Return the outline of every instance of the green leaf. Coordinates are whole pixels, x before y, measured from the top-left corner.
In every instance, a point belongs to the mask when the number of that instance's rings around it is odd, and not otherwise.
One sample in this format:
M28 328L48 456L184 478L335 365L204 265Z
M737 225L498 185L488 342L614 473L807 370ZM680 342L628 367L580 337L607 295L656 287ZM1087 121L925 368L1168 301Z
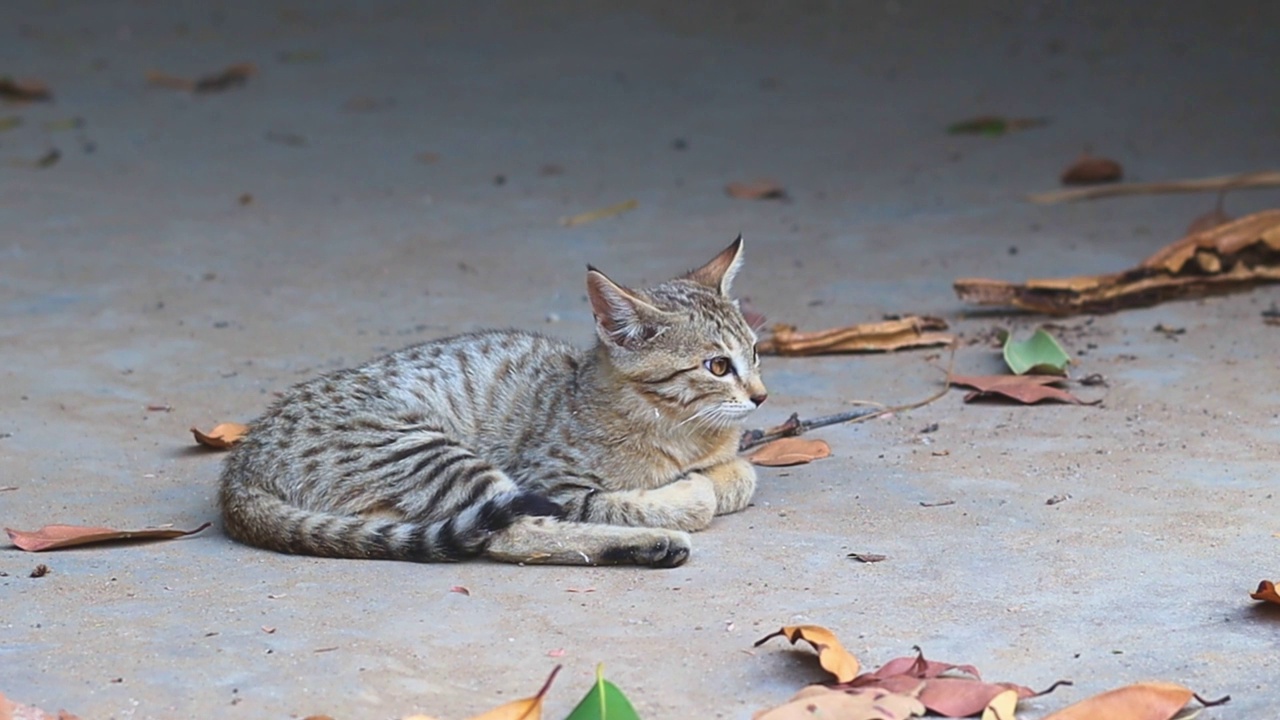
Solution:
M597 682L565 720L639 720L637 713L629 701L617 687L603 678L603 665L598 665L597 670Z
M1015 341L1007 331L1001 331L1003 336L1003 356L1008 366L1014 374L1021 375L1029 373L1040 374L1065 375L1067 367L1072 359L1054 338L1042 329L1037 329L1031 337L1023 341Z

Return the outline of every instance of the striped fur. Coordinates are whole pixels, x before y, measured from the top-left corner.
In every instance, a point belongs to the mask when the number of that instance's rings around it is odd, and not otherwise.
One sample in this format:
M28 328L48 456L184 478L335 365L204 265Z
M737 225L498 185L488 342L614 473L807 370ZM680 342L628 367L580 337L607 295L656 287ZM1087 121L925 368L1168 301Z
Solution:
M587 272L588 295L596 317L597 343L585 351L543 336L515 331L479 332L425 343L293 386L251 426L250 434L228 456L221 479L220 503L227 533L242 542L276 551L333 557L390 559L429 562L485 557L505 562L674 566L685 562L691 549L688 533L706 528L714 515L738 511L749 503L757 481L752 467L735 455L741 420L766 397L754 349L756 338L728 293L742 253L741 238L702 268L643 291L621 287L593 268Z

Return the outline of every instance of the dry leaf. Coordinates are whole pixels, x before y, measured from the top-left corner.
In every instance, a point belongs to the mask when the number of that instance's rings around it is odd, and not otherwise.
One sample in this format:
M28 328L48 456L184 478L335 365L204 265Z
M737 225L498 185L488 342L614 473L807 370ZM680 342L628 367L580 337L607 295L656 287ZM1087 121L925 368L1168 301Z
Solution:
M860 667L859 661L844 648L832 632L824 627L813 625L785 626L778 631L762 638L755 643L753 647L758 647L773 638L783 636L793 644L802 640L810 644L816 651L821 666L836 677L837 682L845 683L851 681L856 677Z
M1280 604L1280 594L1272 581L1264 580L1260 582L1256 591L1250 594L1251 599Z
M1046 400L1075 404L1095 404L1100 401L1085 402L1063 389L1052 387L1052 384L1061 382L1064 378L1047 375L1022 375L966 376L952 375L949 382L953 385L975 388L975 392L965 395L964 402L970 402L981 397L996 395L1011 399L1024 404L1032 404Z
M1074 704L1046 716L1043 720L1097 720L1105 718L1113 718L1125 720L1171 720L1195 695L1190 689L1173 683L1150 682L1131 685L1109 691Z
M816 718L832 718L838 720L900 720L925 714L926 709L918 699L909 694L890 693L879 688L864 688L844 691L818 685L805 687L784 705L753 714L753 720L812 720Z
M52 95L47 85L37 80L28 79L20 80L5 76L0 76L0 98L7 101L20 103L52 100Z
M829 445L825 441L798 437L784 437L761 445L758 450L747 456L748 461L755 465L777 467L805 464L814 460L829 457L831 453Z
M15 702L6 698L4 694L0 692L0 720L79 720L79 717L64 710L59 710L56 715L47 712L36 707Z
M586 212L571 216L562 217L558 222L565 227L572 227L623 214L638 207L638 200L632 199L592 211Z
M147 71L146 76L147 82L152 85L177 90L198 93L203 93L221 91L242 85L258 71L253 63L238 63L230 66L219 72L204 76L193 80L157 71Z
M557 665L551 672L541 689L534 696L510 702L492 710L473 717L469 720L540 720L542 712L542 704L545 696L561 667Z
M849 688L877 687L893 692L910 692L915 694L930 711L950 717L964 717L982 712L1001 693L1011 690L1021 699L1045 694L1068 682L1061 681L1043 691L1038 692L1027 687L1010 683L994 683L983 681L978 670L971 665L963 665L927 660L921 653L914 657L896 658L874 672L861 675L843 686Z
M1066 169L1061 176L1061 182L1065 185L1091 185L1118 181L1123 177L1123 167L1117 162L1108 158L1096 157L1085 154Z
M450 588L450 592L460 594L466 596L470 596L470 592L468 588L464 586L454 586Z
M1188 235L1156 252L1136 267L1119 273L1051 279L1034 279L1021 284L985 279L960 279L953 284L960 300L981 305L1000 305L1059 315L1112 312L1121 309L1153 305L1166 300L1199 296L1246 288L1256 283L1280 281L1280 210L1273 209L1255 213L1204 231Z
M150 540L171 539L199 533L213 524L207 522L192 530L158 529L128 530L124 531L107 528L64 525L48 525L34 532L20 531L6 528L6 532L15 546L25 551L34 552L66 548L81 545L126 540Z
M846 557L866 564L881 562L887 559L887 556L882 554L866 553L858 553L849 553Z
M934 317L906 316L897 319L810 332L797 332L794 326L776 325L772 330L772 335L757 344L758 353L797 356L838 353L873 352L889 352L903 349L947 345L954 343L953 336L935 331L948 329L945 321Z
M1005 690L994 696L983 711L982 720L1016 720L1015 711L1020 699L1017 690Z
M204 446L216 449L229 449L242 440L249 430L249 426L239 423L222 423L217 425L207 434L194 427L190 428L197 443Z
M730 182L725 189L727 194L732 198L758 200L781 200L787 197L785 187L771 180L762 179L751 182Z

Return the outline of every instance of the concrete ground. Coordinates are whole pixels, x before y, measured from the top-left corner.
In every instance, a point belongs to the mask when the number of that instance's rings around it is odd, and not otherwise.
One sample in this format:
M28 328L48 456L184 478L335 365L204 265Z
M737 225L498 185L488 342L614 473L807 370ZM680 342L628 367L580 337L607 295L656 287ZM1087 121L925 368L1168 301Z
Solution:
M626 283L653 282L703 261L742 231L749 261L736 287L772 319L815 329L912 311L943 315L969 339L1002 325L1030 329L1040 318L966 314L949 287L956 276L1016 278L1119 270L1176 237L1214 198L1170 195L1044 207L1025 203L1086 147L1121 160L1135 181L1260 170L1280 159L1279 5L1271 2L701 3L656 2L298 3L11 0L0 33L0 73L44 79L56 102L0 108L24 124L0 134L0 526L32 529L47 523L191 527L213 519L218 455L192 449L189 426L252 418L286 385L402 345L484 326L516 326L589 341L583 265L592 262ZM599 662L647 718L744 718L823 675L805 654L751 642L787 623L826 624L871 667L921 646L931 658L977 664L991 678L1041 687L1065 678L1076 684L1023 705L1029 718L1132 680L1163 678L1233 702L1203 718L1262 718L1275 714L1279 617L1246 597L1260 579L1279 576L1276 467L1280 464L1280 331L1259 316L1280 300L1280 287L1069 322L1058 333L1079 362L1075 375L1104 374L1099 407L963 405L961 392L891 419L819 430L835 457L792 469L764 469L755 506L700 533L689 565L668 571L334 561L277 555L233 544L215 528L180 541L31 554L0 548L0 691L16 699L93 718L274 717L396 718L417 711L458 719L535 690L555 663L566 665L547 703L547 717L562 717L584 692ZM751 425L845 410L854 398L903 404L939 388L938 361L913 354L764 360L771 396ZM242 89L196 96L144 85L148 69L193 77L244 60L260 70ZM999 138L948 136L948 123L986 113L1051 118L1049 126ZM729 199L723 185L763 176L786 184L790 203ZM557 218L634 198L639 208L621 217L565 229ZM998 353L981 343L959 350L958 371L999 372ZM1280 192L1255 190L1228 198L1233 215L1277 205ZM848 552L885 553L886 562L858 565ZM61 160L47 169L30 164L56 146Z

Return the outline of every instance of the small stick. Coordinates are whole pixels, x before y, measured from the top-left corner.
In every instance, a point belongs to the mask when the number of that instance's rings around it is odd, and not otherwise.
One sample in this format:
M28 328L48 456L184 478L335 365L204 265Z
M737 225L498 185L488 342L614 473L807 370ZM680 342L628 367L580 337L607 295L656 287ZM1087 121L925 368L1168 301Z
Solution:
M1161 182L1115 184L1066 190L1052 191L1029 195L1026 199L1037 204L1051 204L1101 198L1136 195L1204 192L1248 188L1263 188L1280 186L1280 171L1261 171L1234 175Z
M923 400L905 405L890 407L881 406L875 410L858 409L819 417L808 420L801 420L797 413L793 413L783 424L767 429L756 429L745 431L740 439L739 452L744 451L782 437L797 436L809 430L821 427L849 422L863 422L888 414L916 409L931 403L946 395L951 387L951 372L954 366L955 350L953 345L943 389Z

